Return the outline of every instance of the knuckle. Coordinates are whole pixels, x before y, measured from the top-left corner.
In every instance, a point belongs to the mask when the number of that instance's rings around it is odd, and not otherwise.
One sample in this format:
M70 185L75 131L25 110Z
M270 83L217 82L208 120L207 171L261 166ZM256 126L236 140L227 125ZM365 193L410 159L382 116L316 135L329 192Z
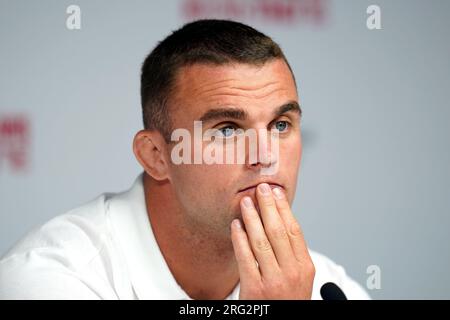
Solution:
M261 201L265 207L272 208L276 207L275 206L275 203L273 198L271 197L262 197Z
M241 253L236 255L236 262L237 260L238 264L242 264L242 265L246 263L247 263L247 262L250 257L248 255Z
M291 237L297 238L302 236L302 231L299 224L296 222L292 222L289 228L289 233Z
M296 283L300 282L301 278L301 274L298 269L292 269L287 273L286 278L289 283Z
M311 264L311 266L310 275L314 277L316 273L316 269L314 265L315 264Z
M315 278L316 269L312 261L309 261L306 265L306 271L308 276L313 278L314 276Z
M269 241L266 237L262 238L259 238L255 240L255 249L261 252L268 252L272 250L271 245Z
M283 227L285 226L276 226L278 227L274 227L268 230L268 233L275 239L279 240L283 240L288 238L288 235L286 229Z
M253 223L259 220L261 220L260 215L259 217L258 211L254 208L250 208L252 209L244 209L246 210L245 214L245 218L252 222Z

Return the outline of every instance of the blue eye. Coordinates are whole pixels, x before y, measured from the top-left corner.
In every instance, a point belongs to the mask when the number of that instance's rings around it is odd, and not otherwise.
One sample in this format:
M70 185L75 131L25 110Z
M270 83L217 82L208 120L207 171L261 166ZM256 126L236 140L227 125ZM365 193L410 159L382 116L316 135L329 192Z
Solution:
M223 135L224 137L228 137L232 135L233 135L233 134L235 130L236 129L232 126L228 126L218 129Z
M281 132L285 131L286 130L288 126L288 122L286 121L277 121L275 124L276 131L277 130Z

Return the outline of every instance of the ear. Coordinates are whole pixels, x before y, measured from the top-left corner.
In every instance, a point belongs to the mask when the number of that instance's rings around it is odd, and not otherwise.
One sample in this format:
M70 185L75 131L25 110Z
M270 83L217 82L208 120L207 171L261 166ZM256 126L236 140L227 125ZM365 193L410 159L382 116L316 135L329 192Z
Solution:
M137 159L148 175L157 180L165 180L168 176L168 166L164 156L166 149L166 144L164 139L158 131L154 130L141 130L135 135L133 143L133 150Z

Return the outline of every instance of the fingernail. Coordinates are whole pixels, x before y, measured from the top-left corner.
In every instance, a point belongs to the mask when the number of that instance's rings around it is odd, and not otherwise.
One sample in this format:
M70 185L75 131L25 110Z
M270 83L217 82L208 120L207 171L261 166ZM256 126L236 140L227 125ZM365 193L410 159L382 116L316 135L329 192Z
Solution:
M271 190L269 185L267 183L263 183L258 186L258 187L260 191L263 195L268 195L270 194L270 190Z
M273 194L274 193L277 199L282 199L283 197L283 193L281 189L277 187L278 188L274 188L273 190Z
M252 208L253 207L253 203L250 197L244 197L243 201L245 206L248 208Z
M239 219L235 219L234 221L233 219L233 223L236 228L242 229L242 225L240 220Z

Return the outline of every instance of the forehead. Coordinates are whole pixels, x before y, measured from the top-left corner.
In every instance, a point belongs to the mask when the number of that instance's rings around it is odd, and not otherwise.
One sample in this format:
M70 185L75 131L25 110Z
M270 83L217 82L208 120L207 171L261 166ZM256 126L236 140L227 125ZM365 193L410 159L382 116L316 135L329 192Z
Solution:
M225 65L197 64L181 68L178 72L172 94L172 115L184 118L194 118L211 108L222 106L238 106L248 110L253 108L257 110L264 106L268 110L275 108L287 101L298 100L296 86L288 65L281 59L277 59L260 66L239 63Z

